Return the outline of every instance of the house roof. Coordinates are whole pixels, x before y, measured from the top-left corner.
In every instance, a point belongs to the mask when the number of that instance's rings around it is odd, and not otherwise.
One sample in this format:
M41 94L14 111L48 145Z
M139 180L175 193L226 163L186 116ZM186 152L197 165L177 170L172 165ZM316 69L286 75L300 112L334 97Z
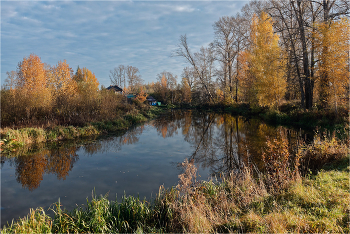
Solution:
M148 101L150 101L153 102L157 100L152 97L152 96L149 96L145 99Z
M109 90L113 90L117 92L122 92L123 90L119 87L116 85L114 86L110 86L106 89Z

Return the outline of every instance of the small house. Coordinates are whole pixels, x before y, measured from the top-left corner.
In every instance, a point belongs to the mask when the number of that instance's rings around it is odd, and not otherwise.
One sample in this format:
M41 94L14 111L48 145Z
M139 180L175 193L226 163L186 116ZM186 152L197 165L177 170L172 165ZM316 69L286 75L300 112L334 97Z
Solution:
M115 93L119 93L122 94L123 93L123 89L122 89L116 85L112 86L112 85L108 87L107 90L111 90L115 92Z
M149 104L149 105L156 106L157 104L156 98L155 100L152 96L148 96L146 99Z

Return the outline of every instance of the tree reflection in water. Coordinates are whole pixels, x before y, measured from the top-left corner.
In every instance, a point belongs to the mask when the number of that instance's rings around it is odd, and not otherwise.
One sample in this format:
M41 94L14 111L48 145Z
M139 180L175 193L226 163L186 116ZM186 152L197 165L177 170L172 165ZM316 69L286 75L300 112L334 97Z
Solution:
M301 135L301 131L297 131L278 126L278 128L269 126L257 119L248 119L241 117L228 114L221 114L210 112L184 111L173 111L169 114L148 123L156 129L159 135L165 138L174 136L174 134L183 134L184 140L192 145L193 150L188 156L188 160L194 160L194 162L204 168L209 168L212 175L218 175L221 173L228 173L241 170L245 166L256 165L258 169L263 169L262 155L262 151L266 145L266 139L278 138L280 131L284 131L288 139L289 149L293 155ZM120 151L123 145L136 144L139 140L139 136L143 133L145 124L129 130L119 136L110 137L106 137L102 140L82 140L67 144L55 143L51 146L39 145L18 151L16 156L11 159L2 158L2 161L7 160L16 167L16 179L24 187L31 191L39 187L44 174L55 174L59 180L65 180L79 158L77 151L82 149L85 155L92 155L98 152L103 152L113 149L113 151ZM307 134L307 140L312 140L312 134Z
M138 136L142 134L144 126L140 126L127 132L121 136L114 138L109 138L102 141L98 141L92 140L85 142L80 141L69 144L64 144L56 143L50 146L43 144L37 145L33 145L30 147L21 149L20 151L12 153L16 156L11 159L2 158L2 162L8 161L16 167L16 179L18 183L22 184L22 187L32 191L39 187L45 173L46 174L55 174L59 180L65 180L69 173L73 169L73 165L78 161L79 157L76 152L80 149L83 149L85 155L92 155L98 152L102 152L112 148L117 151L120 150L122 145L138 143Z
M193 152L189 156L189 160L194 160L195 163L199 164L204 168L210 168L212 175L218 175L222 173L239 172L244 166L255 166L261 170L264 168L261 156L263 150L266 146L266 138L278 138L281 131L286 132L289 144L289 149L293 154L301 136L301 132L283 127L275 127L269 126L258 119L247 119L243 117L227 114L207 113L192 111L172 111L171 114L158 119L152 122L153 125L163 137L172 137L174 133L177 133L177 129L181 128L184 139L193 146ZM306 134L306 138L312 138L312 134Z

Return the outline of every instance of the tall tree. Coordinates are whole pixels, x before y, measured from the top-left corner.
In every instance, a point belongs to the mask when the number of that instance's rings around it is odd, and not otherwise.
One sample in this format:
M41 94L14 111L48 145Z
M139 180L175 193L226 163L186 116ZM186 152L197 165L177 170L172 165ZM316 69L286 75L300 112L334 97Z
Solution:
M188 82L188 79L184 78L182 78L181 85L182 100L183 103L191 103L191 98L192 100L191 93L191 88Z
M208 95L210 100L215 103L215 102L211 89L211 83L212 67L214 59L213 58L213 51L208 48L209 49L202 48L200 52L196 54L192 54L189 47L187 43L187 39L186 35L182 35L181 37L180 35L180 43L178 46L177 50L175 52L175 56L178 56L183 57L193 66L194 70L200 81L200 82Z
M281 100L284 96L286 88L285 71L285 66L284 59L282 55L282 51L279 45L279 36L273 32L272 19L264 12L262 12L259 17L254 17L252 22L251 37L250 60L250 72L254 80L254 84L257 94L257 98L260 105L265 105L277 107Z
M191 90L191 91L195 88L197 81L198 83L196 73L194 69L192 68L194 67L185 67L183 70L182 75L181 75L183 79L186 79L189 87Z
M73 77L73 79L77 82L78 88L79 93L81 94L85 97L94 98L97 93L99 89L99 83L94 73L92 73L89 69L85 68L81 69L78 66L76 73Z
M141 87L143 80L141 79L141 75L139 75L139 69L136 67L131 66L127 66L126 69L126 76L129 86L130 91L134 93L137 93Z
M118 65L120 66L116 67L112 70L110 72L109 76L111 80L111 83L125 89L126 85L126 67L123 65Z
M241 52L238 56L239 64L240 64L239 71L238 79L239 79L241 86L242 100L249 103L256 103L258 102L256 98L256 92L254 88L254 80L249 70L250 66L250 53L246 50Z
M175 90L177 86L177 78L176 74L175 76L170 72L164 71L157 75L157 79L160 83L162 98L165 100L163 101L167 101L168 96L169 97L171 101L171 103L174 103L175 95Z
M334 105L335 109L337 110L338 105L342 100L346 100L347 92L349 85L349 28L349 20L345 18L338 21L328 21L317 24L317 31L314 35L316 40L315 45L318 52L318 68L319 74L318 78L319 82L319 87L320 103L323 108L330 108Z
M73 79L73 72L72 67L71 69L65 59L63 62L59 61L57 65L50 68L51 69L47 72L50 72L50 76L49 80L50 88L52 92L55 97L62 96L71 96L75 94L77 90L76 89L76 83Z
M299 90L302 106L307 109L311 109L313 104L314 84L316 79L315 74L317 68L315 67L317 62L315 55L316 51L314 38L315 30L316 30L315 25L321 22L337 20L340 16L349 14L349 2L345 0L312 0L308 1L298 0L268 0L263 8L274 18L277 31L281 34L285 48L290 54L290 61L292 65L290 68L294 67L294 73L298 79L300 89Z
M218 21L214 23L215 36L216 36L213 44L215 49L216 55L216 59L222 63L222 88L225 92L225 96L228 102L233 99L233 94L236 102L238 101L238 80L239 64L237 58L239 52L244 50L246 45L248 28L247 19L239 15L232 17L234 16L229 17L227 16L221 17Z
M42 63L40 57L32 53L28 58L26 57L18 64L17 73L18 77L17 82L17 88L26 96L27 100L30 100L30 104L26 107L28 116L29 117L31 110L29 109L33 108L50 107L52 99L51 93L48 87L48 81L46 75L46 71L44 67L44 63Z

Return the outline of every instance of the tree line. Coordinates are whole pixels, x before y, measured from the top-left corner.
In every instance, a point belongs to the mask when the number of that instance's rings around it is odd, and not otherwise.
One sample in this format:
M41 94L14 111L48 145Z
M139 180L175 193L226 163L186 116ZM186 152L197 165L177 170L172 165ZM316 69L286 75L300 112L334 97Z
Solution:
M143 103L148 95L152 95L159 101L166 104L184 104L199 105L209 103L220 105L230 105L234 103L247 103L254 106L267 106L275 109L285 102L298 102L303 109L317 108L337 110L349 106L349 18L349 3L345 0L266 0L262 1L251 1L234 16L223 16L213 23L215 39L207 47L203 47L198 51L192 52L186 35L180 36L179 45L172 55L182 57L190 65L184 68L179 82L177 76L167 70L158 74L155 82L145 84L137 67L121 65L110 71L111 84L120 86L126 93L136 94L136 102ZM112 119L127 107L123 97L114 95L103 87L99 88L99 83L94 74L87 68L77 68L75 74L66 61L60 61L54 66L46 64L35 54L31 54L18 64L16 71L7 72L7 78L1 90L2 125L14 125L50 121L60 124L79 124L93 120Z
M1 118L3 126L26 126L30 125L39 126L72 125L82 125L92 121L112 120L134 109L133 104L127 103L123 97L107 90L104 88L99 89L99 83L94 73L85 67L82 68L78 67L75 73L66 61L60 61L55 65L52 66L41 61L40 57L32 53L29 57L24 57L22 61L18 63L16 71L7 72L7 78L4 83L1 90ZM134 74L136 73L134 67L128 67ZM141 95L139 99L145 100L145 95Z
M213 42L193 53L190 49L186 35L180 36L180 42L173 56L179 56L184 58L190 66L184 69L182 77L192 91L201 89L208 102L219 103L247 102L253 105L276 107L286 100L298 101L303 109L311 109L316 105L321 108L337 110L340 105L347 106L349 102L349 34L349 2L344 0L266 0L264 1L252 1L241 9L241 12L233 16L224 16L213 24L215 38Z
M202 47L198 51L192 52L186 35L181 35L177 49L173 52L173 56L180 56L190 65L184 68L179 82L177 76L168 71L163 71L157 75L157 81L144 85L137 83L145 91L164 103L200 105L206 103L225 105L244 102L254 106L267 106L271 108L277 108L282 104L288 102L298 103L301 108L306 109L318 108L338 111L338 107L347 107L349 103L349 25L348 17L350 8L348 1L342 0L267 0L263 1L252 1L244 6L235 16L223 16L213 24L215 39L206 47Z

